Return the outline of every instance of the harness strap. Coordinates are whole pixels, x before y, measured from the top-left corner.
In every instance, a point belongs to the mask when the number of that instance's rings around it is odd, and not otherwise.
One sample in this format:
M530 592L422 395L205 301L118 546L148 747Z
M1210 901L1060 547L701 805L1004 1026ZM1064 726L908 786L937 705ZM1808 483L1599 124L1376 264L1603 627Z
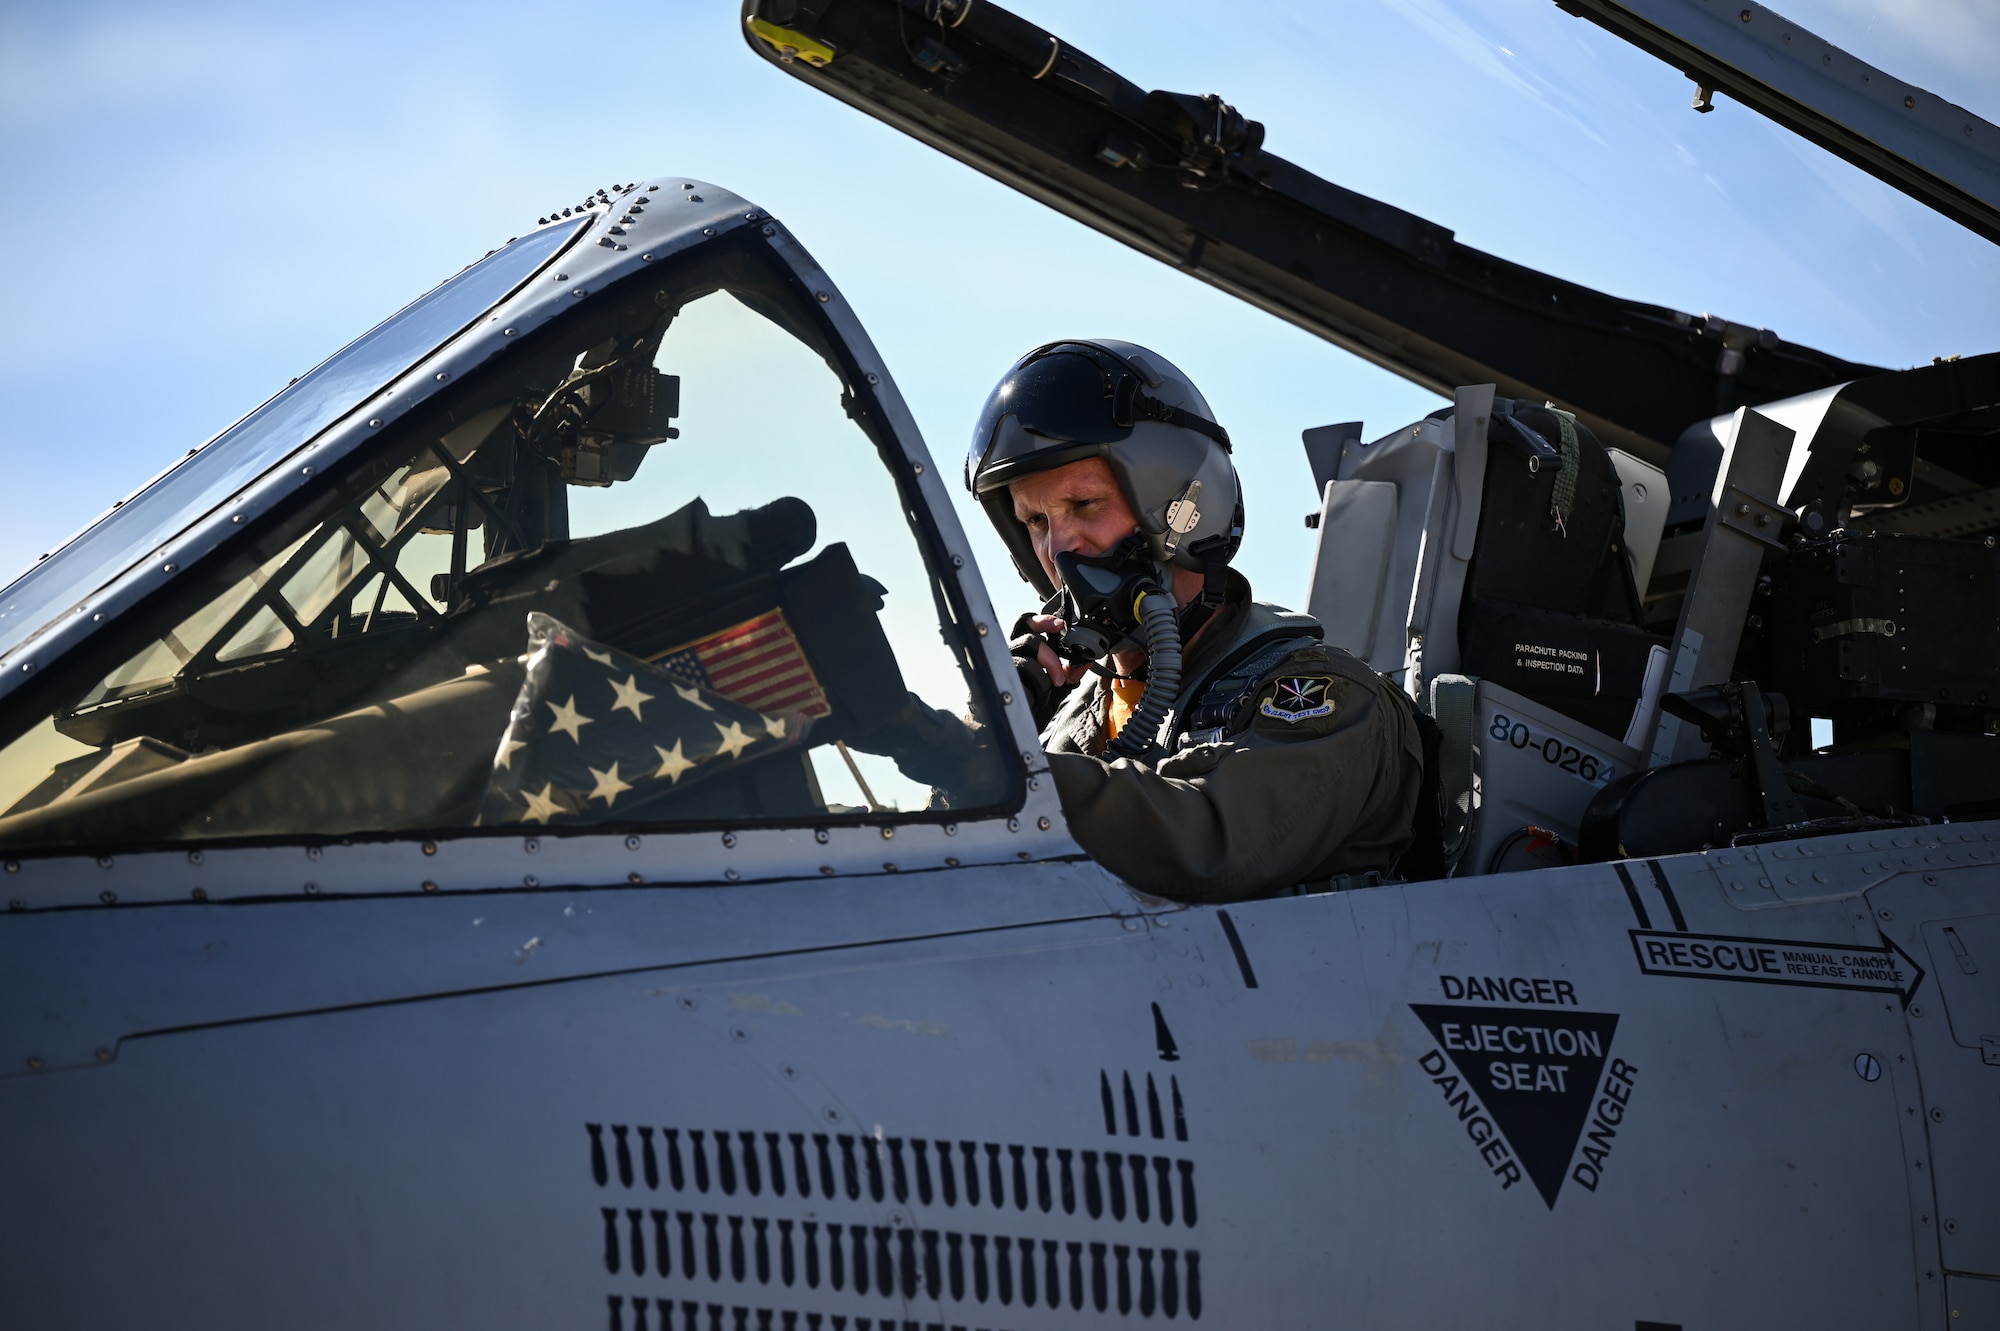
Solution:
M1561 466L1552 486L1550 514L1559 530L1566 536L1566 523L1574 506L1580 466L1580 446L1575 414L1551 406L1549 410L1557 417L1561 443Z
M1237 648L1212 671L1192 708L1179 709L1170 719L1168 731L1172 748L1186 748L1219 741L1229 729L1235 704L1256 686L1264 673L1300 647L1319 641L1317 635L1299 632L1297 626L1287 625L1266 632Z
M1430 712L1440 732L1439 771L1444 868L1446 875L1455 869L1469 847L1472 813L1473 743L1476 708L1477 679L1461 675L1441 675L1432 680Z

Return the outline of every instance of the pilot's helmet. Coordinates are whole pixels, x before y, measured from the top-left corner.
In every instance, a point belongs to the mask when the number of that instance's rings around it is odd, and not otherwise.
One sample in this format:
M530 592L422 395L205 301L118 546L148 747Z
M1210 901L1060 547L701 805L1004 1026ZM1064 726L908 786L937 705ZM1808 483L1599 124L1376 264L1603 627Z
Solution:
M1015 479L1092 457L1104 457L1137 517L1151 559L1199 571L1230 561L1240 544L1243 527L1241 489L1230 455L1229 438L1190 379L1158 354L1127 342L1097 339L1054 342L1031 351L1010 367L990 396L975 427L966 466L966 481L1011 551L1018 571L1046 597L1055 590L1035 556L1028 530L1015 516L1007 485Z

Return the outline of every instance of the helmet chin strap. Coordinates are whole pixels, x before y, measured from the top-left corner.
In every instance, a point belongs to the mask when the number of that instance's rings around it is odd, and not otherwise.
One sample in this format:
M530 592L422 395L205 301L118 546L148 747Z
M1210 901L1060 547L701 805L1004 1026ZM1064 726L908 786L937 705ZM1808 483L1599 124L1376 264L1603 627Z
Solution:
M1203 587L1198 596L1180 611L1180 631L1183 644L1190 643L1222 607L1226 598L1226 566L1212 561L1205 561L1203 571Z

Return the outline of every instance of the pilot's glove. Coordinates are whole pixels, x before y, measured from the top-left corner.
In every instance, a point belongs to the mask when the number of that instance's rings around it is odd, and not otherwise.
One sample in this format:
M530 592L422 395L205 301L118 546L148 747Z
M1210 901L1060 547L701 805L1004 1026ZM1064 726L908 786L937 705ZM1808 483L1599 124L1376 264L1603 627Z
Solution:
M1075 684L1056 684L1042 662L1040 654L1049 642L1031 626L1039 615L1031 612L1018 617L1010 633L1009 646L1031 714L1038 731L1046 726Z
M901 707L882 723L849 742L854 749L892 758L903 776L932 787L937 807L969 808L990 804L1003 794L1003 768L992 755L993 733L989 727L932 707L912 692Z

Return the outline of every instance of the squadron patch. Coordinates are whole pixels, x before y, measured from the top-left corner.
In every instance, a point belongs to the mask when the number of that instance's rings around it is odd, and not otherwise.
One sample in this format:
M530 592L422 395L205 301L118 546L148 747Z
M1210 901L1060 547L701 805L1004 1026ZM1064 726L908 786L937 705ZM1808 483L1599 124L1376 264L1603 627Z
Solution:
M1262 715L1295 724L1311 718L1329 715L1336 709L1328 694L1332 680L1327 677L1282 677L1275 681L1276 686L1271 696L1262 701L1259 709Z

